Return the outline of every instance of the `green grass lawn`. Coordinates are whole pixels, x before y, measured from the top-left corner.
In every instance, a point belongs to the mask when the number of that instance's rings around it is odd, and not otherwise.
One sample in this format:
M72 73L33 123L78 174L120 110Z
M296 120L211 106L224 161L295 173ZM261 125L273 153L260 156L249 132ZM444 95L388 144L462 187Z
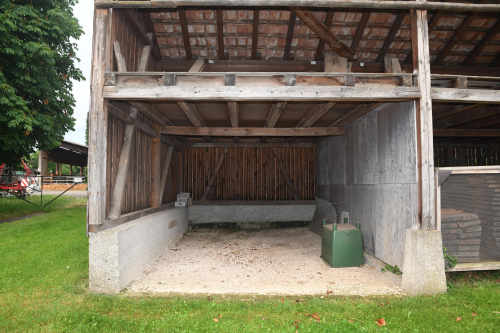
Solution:
M362 298L355 299L327 297L323 298L266 298L262 299L214 298L129 298L121 296L108 296L92 295L88 294L88 240L85 235L85 208L65 206L43 215L10 223L0 224L0 332L133 332L137 331L164 332L294 332L300 332L371 332L386 330L393 332L491 332L499 330L500 318L500 300L499 275L454 275L450 280L449 294L432 297ZM374 321L384 318L387 325L380 327ZM316 313L319 321L308 315Z
M0 221L22 216L38 213L46 213L55 211L67 207L73 207L86 204L86 198L81 198L77 199L63 195L44 207L40 207L41 203L45 205L55 198L56 198L56 195L43 195L43 201L41 202L41 197L37 195L32 195L25 199L35 204L33 205L15 197L6 197L0 198Z

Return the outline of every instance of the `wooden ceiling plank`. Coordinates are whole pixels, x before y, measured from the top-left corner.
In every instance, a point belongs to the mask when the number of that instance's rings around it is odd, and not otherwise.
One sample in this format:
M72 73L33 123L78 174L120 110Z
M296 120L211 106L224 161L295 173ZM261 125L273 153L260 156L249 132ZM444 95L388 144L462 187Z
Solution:
M310 137L346 135L346 129L338 127L322 127L300 128L270 128L248 127L240 127L236 128L230 127L199 127L161 126L159 131L163 134L172 135L195 136L206 136L229 137L239 136L240 137L278 137L301 136Z
M375 62L379 63L383 62L384 58L392 43L396 35L400 28L402 23L405 18L406 14L405 12L402 12L398 13L388 34L385 40L383 45L380 50L376 59Z
M224 25L223 20L223 13L221 8L218 8L216 11L217 24L218 44L218 59L222 60L225 59L224 50L224 46L223 27Z
M290 16L288 28L286 40L284 54L284 60L293 60L293 59L290 53L291 49L291 45L293 37L296 20L296 15L292 12L291 11Z
M486 117L472 121L456 126L453 128L470 129L474 129L487 128L491 126L493 126L500 123L500 119L499 115L500 113L490 116Z
M384 103L368 103L366 104L360 105L349 112L344 116L333 123L330 127L343 127L365 115L371 111L382 105Z
M148 11L144 11L142 16L143 16L144 27L147 33L152 33L152 37L150 38L152 42L152 48L151 52L152 52L153 59L157 60L161 60L162 58L158 42L156 35L156 31L155 31L153 22L151 17L151 13Z
M185 50L186 54L186 58L189 60L193 58L192 53L190 42L189 34L188 30L186 17L184 9L179 9L178 12L182 33Z
M500 107L494 106L488 106L488 107L473 109L436 121L432 124L434 128L450 128L469 122L493 115L500 113Z
M468 66L475 62L474 61L480 54L483 50L485 46L489 44L490 42L494 37L500 30L500 17L495 24L490 28L486 34L482 39L475 47L472 51L461 64L463 66Z
M324 40L320 38L319 41L315 55L315 61L319 61L322 60L325 46L325 44ZM327 14L324 25L329 29L332 27L333 20L335 12L332 8L330 8L327 13Z
M259 18L259 10L254 10L253 13L253 24L252 39L251 60L257 60L257 56L258 38Z
M485 104L470 104L465 106L461 105L455 107L447 113L445 115L433 117L433 122L435 122L460 113L470 110L485 106Z
M326 45L330 46L335 53L343 57L350 58L354 55L353 51L332 32L310 12L304 7L288 7L292 12L321 39L325 41Z

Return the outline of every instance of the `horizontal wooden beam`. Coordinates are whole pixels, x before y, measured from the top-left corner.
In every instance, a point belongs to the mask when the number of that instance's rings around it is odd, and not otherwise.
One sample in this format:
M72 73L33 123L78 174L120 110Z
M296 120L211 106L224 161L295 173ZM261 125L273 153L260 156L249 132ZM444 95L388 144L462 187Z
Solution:
M233 137L237 136L244 137L261 137L259 136L274 137L301 136L311 137L322 136L329 136L346 135L346 129L335 127L293 128L269 128L247 127L240 127L236 128L228 127L191 127L169 126L163 126L159 128L162 134L173 135L196 136L206 136Z
M225 201L220 200L216 200L202 201L197 200L193 201L193 205L316 205L316 200L297 200L277 201L267 200L269 201L259 200L223 200Z
M261 0L234 0L230 1L224 0L166 0L144 1L106 1L100 0L95 2L95 7L100 9L109 8L148 8L152 9L169 8L175 8L178 6L224 6L229 7L233 6L254 7L272 6L276 7L289 6L320 7L349 8L391 9L408 10L412 9L421 10L430 10L488 12L500 12L500 6L493 4L481 5L477 4L438 2L391 1L357 0L342 1L334 0L268 0L264 2Z
M500 137L500 130L492 129L434 129L432 134L436 137Z
M182 144L182 147L191 148L303 148L316 147L316 144L312 142L310 143L257 143L259 142L253 143L248 143L243 143L186 143Z
M211 100L238 101L353 101L405 101L420 98L421 94L418 87L392 87L388 89L382 86L366 87L312 86L286 86L268 87L264 86L250 87L220 86L199 87L167 86L143 87L108 86L103 89L103 97L108 99L125 100L167 100L188 101Z
M493 104L500 103L500 93L494 90L474 89L461 89L439 88L431 88L432 101L458 102L477 103L489 103Z
M132 101L130 104L156 123L160 125L173 125L169 120L165 118L162 114L151 105L149 103Z
M281 60L212 60L204 67L204 72L324 72L324 61L319 61L314 62L302 60L287 61ZM449 66L443 65L431 65L431 74L472 75L500 76L500 67ZM193 60L163 60L159 61L155 61L155 71L162 72L186 72L191 68L195 61ZM384 63L378 63L364 62L362 67L360 63L352 63L351 72L358 73L384 73ZM412 64L401 64L401 68L408 73L412 73L413 69Z

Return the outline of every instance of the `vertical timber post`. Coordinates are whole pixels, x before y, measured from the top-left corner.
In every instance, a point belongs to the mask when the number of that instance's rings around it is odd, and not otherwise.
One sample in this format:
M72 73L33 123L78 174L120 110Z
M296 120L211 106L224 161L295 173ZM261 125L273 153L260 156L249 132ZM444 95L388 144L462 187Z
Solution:
M108 108L107 101L103 99L102 94L104 83L104 76L105 72L110 70L110 64L112 60L112 42L111 37L113 9L95 9L94 18L93 50L92 61L91 86L91 96L89 133L88 162L88 195L87 226L103 224L105 222L106 200L107 137L108 115Z
M413 64L414 72L418 74L418 83L422 96L416 103L417 143L419 198L419 219L418 224L414 221L413 229L435 230L435 202L434 175L432 111L430 67L429 43L427 14L427 10L411 10L411 18L413 58Z
M159 132L156 138L152 138L151 161L151 186L150 203L151 207L161 207L160 195L160 191L161 173L161 135L159 131L159 125L154 122L153 129Z

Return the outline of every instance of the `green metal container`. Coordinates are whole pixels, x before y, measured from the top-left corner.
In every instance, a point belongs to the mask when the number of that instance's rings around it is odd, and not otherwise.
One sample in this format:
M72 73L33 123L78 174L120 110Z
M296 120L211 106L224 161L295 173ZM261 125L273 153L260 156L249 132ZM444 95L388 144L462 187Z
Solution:
M355 227L347 223L339 224L335 223L326 225L326 221L323 221L322 245L321 254L321 258L325 260L331 268L350 267L359 266L364 264L362 240L359 222Z

